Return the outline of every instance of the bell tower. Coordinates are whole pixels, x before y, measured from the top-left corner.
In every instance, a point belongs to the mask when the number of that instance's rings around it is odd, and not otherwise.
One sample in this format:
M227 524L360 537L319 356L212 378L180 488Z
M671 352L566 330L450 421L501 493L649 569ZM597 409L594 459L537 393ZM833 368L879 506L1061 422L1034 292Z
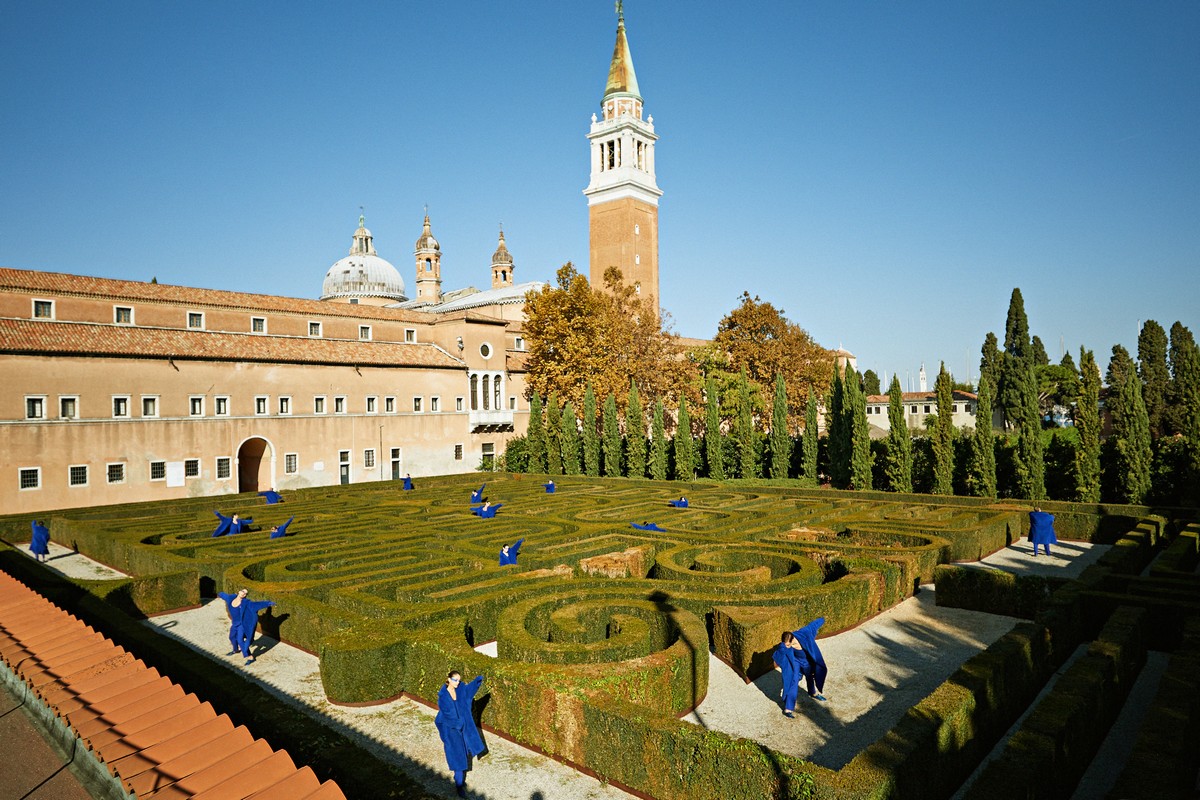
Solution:
M601 106L602 119L593 114L588 136L591 152L590 183L584 191L589 206L590 280L593 287L602 288L604 272L611 266L619 268L624 278L657 313L659 309L658 226L658 200L663 193L656 185L654 145L657 139L651 115L643 120L643 104L626 35L622 3L618 1L616 42Z
M414 252L417 276L416 281L417 292L415 299L435 304L441 302L440 245L431 233L430 219L426 210L423 225L423 232L416 242Z

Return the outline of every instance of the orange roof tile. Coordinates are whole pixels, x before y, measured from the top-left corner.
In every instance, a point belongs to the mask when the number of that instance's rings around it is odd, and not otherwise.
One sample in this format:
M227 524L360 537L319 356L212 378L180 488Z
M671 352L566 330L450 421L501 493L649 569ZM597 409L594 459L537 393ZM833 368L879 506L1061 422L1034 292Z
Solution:
M37 320L0 319L0 353L39 355L46 354L178 359L189 360L278 362L392 367L463 368L465 363L430 343L402 343L280 337L267 335L121 326Z

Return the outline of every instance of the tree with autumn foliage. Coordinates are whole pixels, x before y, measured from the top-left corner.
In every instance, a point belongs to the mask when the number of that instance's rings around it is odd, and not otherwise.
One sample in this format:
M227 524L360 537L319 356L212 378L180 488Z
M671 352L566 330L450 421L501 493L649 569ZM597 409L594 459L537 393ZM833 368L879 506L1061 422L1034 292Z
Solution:
M733 376L744 370L748 380L760 397L769 397L773 394L776 376L782 374L787 391L789 424L798 428L803 422L809 391L815 391L821 397L828 388L833 354L816 343L802 327L786 318L773 304L744 292L739 305L720 321L712 346L721 353L727 363L727 369Z
M527 380L529 394L548 396L554 392L560 401L569 401L575 409L584 407L586 387L590 381L597 397L613 396L623 407L631 379L644 397L664 398L671 405L692 386L696 372L693 362L679 356L678 338L663 326L657 309L651 308L623 278L621 272L613 266L604 273L604 287L594 287L569 262L558 270L555 284L526 294L524 334L528 349Z

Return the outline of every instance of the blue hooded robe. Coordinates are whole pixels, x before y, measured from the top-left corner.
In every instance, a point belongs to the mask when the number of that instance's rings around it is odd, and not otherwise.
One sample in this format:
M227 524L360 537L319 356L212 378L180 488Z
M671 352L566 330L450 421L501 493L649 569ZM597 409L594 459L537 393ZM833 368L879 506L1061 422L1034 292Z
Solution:
M1044 511L1030 511L1029 516L1030 524L1029 539L1034 548L1034 554L1036 555L1038 545L1043 545L1047 554L1049 554L1049 545L1057 543L1057 538L1053 528L1054 516Z
M460 683L457 689L457 698L452 697L447 686L443 684L438 694L438 712L435 718L435 723L442 741L449 769L457 773L468 769L468 753L477 756L485 750L472 714L473 700L483 680L481 674L468 683Z
M31 552L37 556L48 556L49 552L48 545L50 538L49 531L47 527L34 520L31 524L31 539L30 548Z
M519 551L524 539L522 538L509 547L507 556L502 548L499 557L499 565L516 565Z
M238 595L219 591L218 597L225 601L231 621L231 627L229 635L230 641L234 651L241 650L243 657L247 659L251 658L249 648L252 642L258 622L258 616L261 611L276 604L272 601L251 601L244 597L236 607L232 604Z

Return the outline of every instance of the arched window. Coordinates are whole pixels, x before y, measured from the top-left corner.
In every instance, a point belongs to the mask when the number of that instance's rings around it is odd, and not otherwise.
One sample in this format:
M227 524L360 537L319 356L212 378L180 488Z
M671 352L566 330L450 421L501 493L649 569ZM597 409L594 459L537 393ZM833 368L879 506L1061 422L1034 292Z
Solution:
M494 397L493 408L499 410L502 408L502 393L501 380L499 375L495 376L493 384L494 388Z
M482 389L483 409L488 411L489 407L490 395L489 386L490 376L484 374Z
M470 375L470 407L472 411L478 410L478 375Z

